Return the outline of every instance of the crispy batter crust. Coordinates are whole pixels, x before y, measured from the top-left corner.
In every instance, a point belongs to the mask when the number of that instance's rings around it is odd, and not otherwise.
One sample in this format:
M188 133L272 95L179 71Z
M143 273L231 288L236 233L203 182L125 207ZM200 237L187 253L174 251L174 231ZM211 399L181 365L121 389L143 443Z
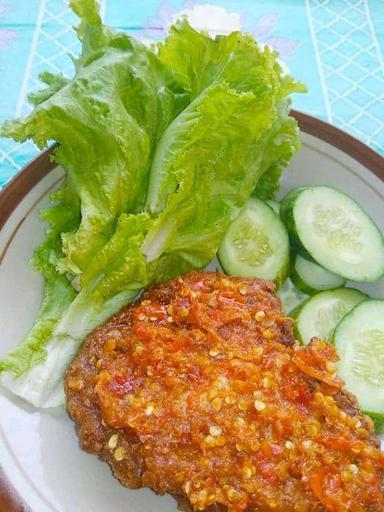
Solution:
M160 493L169 492L178 496L181 510L232 511L354 511L358 512L383 510L382 480L384 459L377 449L378 442L369 419L360 413L355 398L342 389L342 383L335 377L334 348L317 339L304 349L295 344L291 319L284 317L272 283L266 281L227 277L220 274L193 272L167 283L150 288L136 304L125 308L87 338L82 349L70 367L65 380L68 412L77 425L81 447L107 461L118 479L129 488L148 486Z

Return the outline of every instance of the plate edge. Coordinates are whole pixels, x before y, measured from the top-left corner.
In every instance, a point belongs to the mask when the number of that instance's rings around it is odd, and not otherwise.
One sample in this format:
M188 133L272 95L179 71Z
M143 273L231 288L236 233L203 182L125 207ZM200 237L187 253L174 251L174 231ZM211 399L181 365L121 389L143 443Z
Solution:
M50 158L53 150L57 145L53 145L40 153L30 162L17 173L5 186L0 192L0 229L2 228L10 216L22 200L34 186L52 170L57 166Z
M298 122L300 130L326 142L342 151L367 168L380 179L384 182L384 159L381 155L359 140L340 129L328 123L303 112L292 110L291 113ZM28 164L18 172L15 176L0 192L0 229L2 228L10 216L22 200L37 183L56 167L55 163L51 161L51 154L56 145L53 145L40 153ZM22 499L7 477L0 464L0 509L9 512L33 512L30 508Z

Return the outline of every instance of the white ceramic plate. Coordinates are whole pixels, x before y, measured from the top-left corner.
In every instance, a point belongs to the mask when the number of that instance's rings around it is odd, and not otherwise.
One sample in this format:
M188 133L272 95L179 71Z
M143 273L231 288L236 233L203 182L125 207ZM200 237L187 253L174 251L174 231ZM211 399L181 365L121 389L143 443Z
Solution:
M128 490L119 484L106 464L80 450L73 424L63 409L39 412L11 396L4 390L0 390L0 501L0 512L19 512L29 510L36 512L169 512L176 510L176 503L171 496L157 496L149 490ZM0 197L0 264L0 357L9 351L29 329L40 302L42 283L40 276L29 268L28 263L34 248L44 236L44 227L38 219L38 211L48 203L49 193L62 182L63 170L51 165L47 152L26 167L2 193ZM303 114L295 113L301 125L303 148L283 175L281 196L296 186L320 184L334 185L353 196L372 216L384 232L384 160L366 146L331 126ZM360 287L372 295L384 297L384 281L374 284Z

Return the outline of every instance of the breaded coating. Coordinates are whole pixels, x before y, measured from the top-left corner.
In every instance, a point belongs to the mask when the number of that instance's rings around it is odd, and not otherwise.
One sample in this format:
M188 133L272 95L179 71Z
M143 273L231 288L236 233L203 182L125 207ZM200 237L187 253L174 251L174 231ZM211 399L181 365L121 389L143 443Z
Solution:
M137 303L127 307L88 337L68 372L65 381L68 412L77 424L81 447L107 461L122 484L132 488L148 486L158 493L172 493L178 498L183 510L277 512L375 512L384 510L383 493L384 455L380 451L371 420L359 411L355 398L343 390L343 382L335 376L337 356L332 345L316 338L303 348L294 339L291 319L282 314L279 300L273 295L274 285L268 281L230 277L217 273L193 272L147 290Z

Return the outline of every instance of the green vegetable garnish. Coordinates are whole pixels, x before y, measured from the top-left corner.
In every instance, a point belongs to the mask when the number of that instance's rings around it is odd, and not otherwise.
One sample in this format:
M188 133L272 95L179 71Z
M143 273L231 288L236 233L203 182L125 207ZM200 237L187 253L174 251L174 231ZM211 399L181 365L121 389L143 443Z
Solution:
M148 48L128 35L103 26L95 0L72 0L70 5L82 21L77 31L82 44L82 54L75 61L75 76L71 79L46 73L41 77L48 87L31 97L35 108L27 118L4 123L1 133L20 141L30 138L43 149L51 139L60 143L52 158L66 169L66 183L54 199L55 205L43 214L50 225L46 241L36 250L35 265L45 276L46 292L41 311L31 332L15 351L0 363L2 384L37 406L55 406L63 401L62 379L66 369L87 334L139 294L143 287L207 265L214 256L226 231L256 187L256 195L269 196L276 189L281 167L287 164L300 145L297 124L289 115L289 93L304 91L304 86L282 72L275 53L268 48L260 49L251 36L237 33L211 39L207 34L197 32L183 19L173 26L167 39L156 47Z

